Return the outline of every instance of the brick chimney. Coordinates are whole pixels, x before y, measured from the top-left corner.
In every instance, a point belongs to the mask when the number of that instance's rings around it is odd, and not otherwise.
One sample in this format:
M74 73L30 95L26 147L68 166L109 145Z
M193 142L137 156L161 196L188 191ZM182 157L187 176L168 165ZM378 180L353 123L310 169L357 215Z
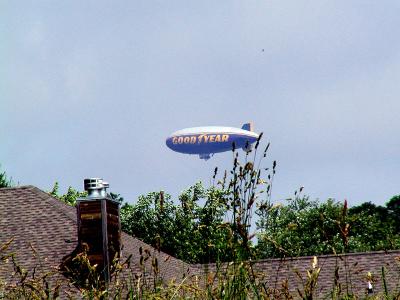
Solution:
M89 260L92 265L97 264L97 269L107 283L110 279L110 266L114 258L120 256L121 246L121 231L120 226L119 203L115 201L108 195L106 189L110 186L100 178L90 178L84 180L84 188L88 193L87 197L77 199L78 246L82 249L86 248Z

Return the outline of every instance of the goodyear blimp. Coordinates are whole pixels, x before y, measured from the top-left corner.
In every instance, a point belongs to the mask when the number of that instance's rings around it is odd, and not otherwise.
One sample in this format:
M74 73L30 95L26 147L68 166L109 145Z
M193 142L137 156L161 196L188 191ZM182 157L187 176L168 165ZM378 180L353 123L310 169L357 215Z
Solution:
M171 136L166 139L166 145L174 151L186 154L190 154L199 155L200 159L207 160L216 153L232 150L234 146L236 149L241 148L247 152L251 148L251 144L257 141L260 135L253 131L253 127L251 123L245 123L241 129L232 127L215 127L211 126L188 128L177 131L171 134Z

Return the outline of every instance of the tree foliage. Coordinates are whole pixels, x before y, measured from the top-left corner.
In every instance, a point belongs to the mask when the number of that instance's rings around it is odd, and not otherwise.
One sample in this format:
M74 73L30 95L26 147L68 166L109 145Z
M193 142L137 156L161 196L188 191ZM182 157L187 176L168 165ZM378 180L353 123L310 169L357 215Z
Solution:
M336 253L387 250L400 248L400 233L397 226L399 215L396 209L398 198L393 197L386 207L378 206L369 202L348 209L346 200L343 204L329 198L326 202L311 201L308 197L297 195L294 199L288 200L287 205L267 205L260 210L260 218L257 224L260 231L259 236L258 249L261 257L295 256L329 254Z
M13 182L12 179L8 177L5 171L1 171L1 168L0 170L0 188L8 187L12 187L13 186ZM0 166L1 167L1 164Z
M75 189L70 186L65 194L60 194L59 191L59 185L56 181L52 189L49 193L52 196L71 206L75 206L78 198L87 196L87 192L81 192Z
M229 258L229 251L227 244L229 233L223 222L223 218L226 208L223 199L223 192L215 188L205 189L200 182L183 191L179 198L179 202L175 204L171 199L171 195L160 192L153 192L139 198L135 204L124 204L121 209L121 224L124 231L137 237L163 251L176 257L181 258L189 262L201 263L214 261L218 259L225 260Z
M390 213L393 219L395 224L394 224L396 231L396 232L400 232L400 195L396 195L391 198L386 205L386 206Z
M287 205L279 204L267 205L259 210L260 219L257 223L259 231L258 249L260 257L269 257L292 256L324 254L331 253L335 251L343 252L343 246L339 228L338 217L343 209L342 205L330 199L324 203L310 200L308 196L297 196L293 199L289 199Z
M349 221L351 225L351 234L353 246L351 250L355 252L384 250L398 249L400 246L400 234L397 221L399 217L398 212L392 210L388 207L378 206L370 202L366 202L358 206L353 207L349 209Z

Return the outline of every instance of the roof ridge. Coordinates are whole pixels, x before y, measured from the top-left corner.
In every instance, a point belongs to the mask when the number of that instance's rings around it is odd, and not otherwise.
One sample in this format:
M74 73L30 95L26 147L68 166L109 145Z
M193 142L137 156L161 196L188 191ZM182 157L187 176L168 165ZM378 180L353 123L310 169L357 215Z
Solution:
M398 250L381 250L375 251L355 252L334 254L330 254L312 255L293 257L271 258L269 258L259 259L252 261L257 263L260 262L280 261L284 261L308 260L313 259L314 255L315 256L319 259L329 258L334 257L339 258L343 257L360 256L367 256L386 254L391 255L389 254L394 254L399 253L400 255L400 249L396 249ZM201 266L203 264L196 264L194 265L199 265Z
M2 187L1 186L0 191L7 190L11 190L26 189L33 187L35 186L32 185L21 185L23 186L18 186L6 187Z

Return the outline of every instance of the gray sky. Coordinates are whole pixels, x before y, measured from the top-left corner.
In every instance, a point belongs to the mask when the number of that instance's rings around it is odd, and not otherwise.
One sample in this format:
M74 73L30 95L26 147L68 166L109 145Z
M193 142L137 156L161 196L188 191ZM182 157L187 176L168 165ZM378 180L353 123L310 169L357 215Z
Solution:
M253 121L257 132L264 131L265 141L272 142L267 166L275 158L278 163L273 196L276 201L288 197L303 184L307 195L324 200L330 196L342 201L346 197L351 205L367 201L382 204L395 194L399 194L400 144L400 1L391 1L103 1L0 1L0 164L19 184L31 184L48 191L55 181L59 181L63 190L70 185L81 190L84 177L101 177L110 182L111 191L118 192L132 203L139 194L162 189L175 195L200 179L208 186L215 166L228 169L232 154L218 154L205 163L197 157L174 153L165 146L165 138L173 131L187 127L213 125L241 127L246 121Z

